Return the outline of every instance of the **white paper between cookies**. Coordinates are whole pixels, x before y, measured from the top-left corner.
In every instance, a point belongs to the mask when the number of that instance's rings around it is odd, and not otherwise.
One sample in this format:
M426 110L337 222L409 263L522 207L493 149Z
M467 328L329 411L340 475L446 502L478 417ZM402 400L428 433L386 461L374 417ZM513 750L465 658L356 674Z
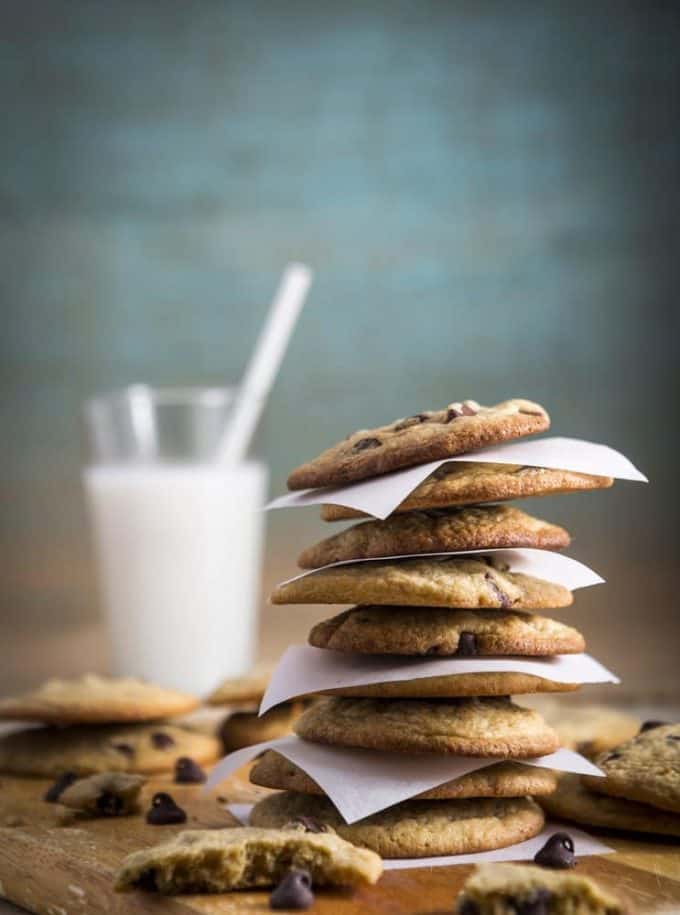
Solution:
M395 753L324 745L303 740L294 735L256 744L233 752L217 763L206 782L206 788L213 787L254 757L267 749L274 749L308 774L324 791L347 822L351 823L447 782L502 761L497 758ZM567 749L560 749L554 753L520 761L525 765L581 774L604 775L599 769L579 754Z
M613 849L571 825L567 827L557 823L548 823L539 834L531 839L502 848L484 852L425 858L399 859L383 859L384 870L410 869L422 867L465 865L509 861L515 862L532 860L537 853L554 833L567 830L574 842L574 852L577 857L614 853ZM229 804L225 806L242 825L248 824L253 804Z
M564 554L551 551L532 548L494 548L494 549L396 555L348 560L333 563L311 570L307 570L280 583L277 587L317 574L326 569L347 565L386 561L393 562L406 559L422 559L435 557L480 556L494 555L498 560L506 563L511 571L523 573L561 585L572 591L581 588L603 583L604 579L586 565Z
M561 683L583 684L620 682L616 676L591 656L584 653L559 655L547 657L412 657L388 655L383 656L334 651L306 645L294 645L285 650L273 674L259 708L260 716L276 705L299 696L345 687L352 687L441 676L480 673L522 673Z
M606 445L573 438L553 436L545 438L510 442L423 464L344 486L301 490L282 495L268 503L266 509L306 506L320 504L333 504L352 508L384 520L417 486L442 465L451 462L475 462L511 464L541 467L642 482L647 482L647 478L621 453Z

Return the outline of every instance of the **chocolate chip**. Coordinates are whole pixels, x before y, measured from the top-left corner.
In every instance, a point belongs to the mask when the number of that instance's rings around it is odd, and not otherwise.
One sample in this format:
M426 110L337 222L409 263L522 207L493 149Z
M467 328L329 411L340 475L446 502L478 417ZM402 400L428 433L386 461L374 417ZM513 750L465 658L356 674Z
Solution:
M680 735L666 735L666 740L669 741L680 741Z
M471 899L464 897L458 902L456 913L457 911L457 915L479 915L479 905Z
M124 805L123 800L117 795L109 791L103 791L97 798L95 802L96 810L104 816L117 816L122 813Z
M135 887L145 891L154 892L157 890L156 873L153 868L148 868L141 872L135 881Z
M56 803L63 791L76 781L78 777L74 772L66 772L59 776L46 792L44 796L44 801L51 803Z
M170 794L163 792L159 792L153 795L151 806L146 815L146 822L152 825L164 825L184 823L187 819L185 811L178 806Z
M489 583L493 592L495 597L499 600L500 604L503 609L507 609L511 606L509 597L502 591L491 574L487 572L484 577Z
M476 637L474 633L467 631L462 631L459 637L458 646L456 651L456 655L463 656L473 656L477 654L477 648Z
M134 757L134 748L130 745L126 743L118 743L112 745L113 749L122 754L130 758Z
M311 888L311 877L308 871L301 869L291 868L271 894L269 902L271 909L283 909L306 910L314 903L314 895Z
M192 759L188 757L181 757L176 760L175 767L175 775L174 779L176 783L190 783L195 784L205 782L207 777L203 769Z
M574 843L570 835L564 832L557 832L552 835L541 849L536 854L534 858L534 862L539 865L544 867L558 869L568 869L575 866Z
M523 900L513 900L517 915L548 915L552 894L545 888L536 888Z
M426 422L428 418L426 414L416 414L400 421L392 427L393 431L401 431L407 428Z
M664 726L670 722L651 720L642 723L639 732L640 734L647 731L663 726Z
M169 735L163 732L155 732L151 734L151 742L154 748L159 749L168 749L175 746L175 740Z
M356 453L361 451L380 447L382 444L380 440L376 438L365 438L357 441L352 447L352 451Z
M312 817L301 815L299 815L289 822L295 826L300 825L304 827L305 832L314 833L321 833L328 832L328 826L324 824Z
M459 417L476 415L478 411L469 400L461 403L455 402L449 405L447 409L447 413L444 422L448 423Z

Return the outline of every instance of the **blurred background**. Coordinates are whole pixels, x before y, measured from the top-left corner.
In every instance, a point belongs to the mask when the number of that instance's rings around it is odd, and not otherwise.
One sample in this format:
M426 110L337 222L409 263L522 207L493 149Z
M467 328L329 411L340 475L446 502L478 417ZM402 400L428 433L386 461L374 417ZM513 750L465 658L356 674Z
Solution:
M0 693L28 685L51 673L74 673L107 665L80 479L80 406L86 396L138 380L154 384L218 384L239 379L284 264L293 257L313 265L317 278L262 424L256 451L270 463L272 493L280 492L289 469L351 431L468 397L487 404L516 395L538 400L550 410L554 432L606 442L626 453L651 479L650 486L620 483L610 491L534 501L529 510L571 529L574 554L608 578L607 585L578 592L575 606L559 616L585 630L591 651L624 677L619 695L653 700L679 696L677 565L678 342L677 269L680 220L680 7L672 2L475 2L199 0L4 1L0 52L2 139L0 146L0 278L2 386ZM275 581L294 573L297 552L329 530L311 510L270 514L263 585L261 656L273 659L288 641L303 641L311 621L330 614L322 608L266 607L265 595Z

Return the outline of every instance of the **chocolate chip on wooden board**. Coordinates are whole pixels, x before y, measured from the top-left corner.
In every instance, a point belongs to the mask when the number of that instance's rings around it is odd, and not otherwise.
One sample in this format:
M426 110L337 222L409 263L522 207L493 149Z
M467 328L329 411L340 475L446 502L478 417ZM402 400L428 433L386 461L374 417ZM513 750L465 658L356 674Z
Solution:
M306 910L313 904L314 900L311 877L308 871L296 868L291 868L271 894L269 902L271 909Z
M187 815L185 811L177 805L171 795L165 792L159 792L153 795L151 806L146 815L146 822L152 825L167 825L184 823L187 819Z
M557 832L550 837L545 844L536 854L533 861L540 866L557 869L568 869L574 867L576 862L575 857L574 844L573 840L569 834L565 832Z

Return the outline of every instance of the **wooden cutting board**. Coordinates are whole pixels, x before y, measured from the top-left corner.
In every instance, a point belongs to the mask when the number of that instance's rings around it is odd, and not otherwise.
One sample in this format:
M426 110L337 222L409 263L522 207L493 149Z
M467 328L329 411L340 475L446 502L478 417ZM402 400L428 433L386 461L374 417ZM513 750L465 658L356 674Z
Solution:
M188 824L181 826L151 827L140 817L85 821L68 828L55 826L55 807L41 800L49 781L4 777L0 778L0 895L39 915L147 915L218 915L269 912L267 892L238 892L216 896L160 897L146 893L118 894L112 891L113 874L124 857L133 850L162 841L181 829L237 825L220 800L247 803L268 792L250 786L244 769L220 786L219 792L203 795L198 787L171 785L168 778L156 778L145 787L144 806L155 791L168 789L189 815ZM680 910L680 843L608 838L607 842L618 850L612 855L579 859L578 872L593 876L642 914L660 909ZM311 911L320 915L356 915L368 912L384 915L453 913L455 898L472 867L456 866L386 872L376 886L351 892L320 891Z

